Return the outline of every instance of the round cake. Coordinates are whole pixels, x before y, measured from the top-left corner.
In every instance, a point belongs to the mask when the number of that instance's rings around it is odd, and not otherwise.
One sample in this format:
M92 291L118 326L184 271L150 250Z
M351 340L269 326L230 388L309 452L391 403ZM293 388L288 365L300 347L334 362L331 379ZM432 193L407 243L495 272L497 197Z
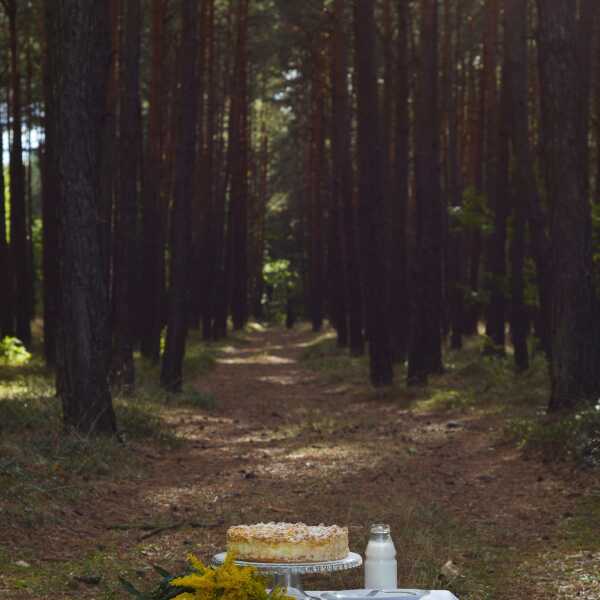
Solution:
M240 525L229 528L227 532L227 551L233 553L237 559L254 562L276 562L287 563L310 562L319 562L343 559L349 554L348 539L348 529L336 525L326 526L322 524L315 526L310 526L303 523L277 523L271 522L251 525Z

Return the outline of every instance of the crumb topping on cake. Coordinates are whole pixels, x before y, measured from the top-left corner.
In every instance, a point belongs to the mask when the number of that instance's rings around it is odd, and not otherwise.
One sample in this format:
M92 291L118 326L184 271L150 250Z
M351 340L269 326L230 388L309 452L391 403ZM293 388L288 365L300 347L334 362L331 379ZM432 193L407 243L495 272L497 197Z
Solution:
M252 525L240 525L229 528L227 535L228 539L257 540L272 542L297 542L310 541L315 543L326 542L332 538L343 534L347 535L347 528L342 528L336 525L327 526L323 524L312 526L301 523L268 522L270 523L260 523Z
M323 524L312 526L301 523L270 522L251 525L241 525L229 528L227 532L227 549L240 559L261 562L283 562L287 563L300 562L317 562L343 559L348 553L348 529L335 525L327 526Z

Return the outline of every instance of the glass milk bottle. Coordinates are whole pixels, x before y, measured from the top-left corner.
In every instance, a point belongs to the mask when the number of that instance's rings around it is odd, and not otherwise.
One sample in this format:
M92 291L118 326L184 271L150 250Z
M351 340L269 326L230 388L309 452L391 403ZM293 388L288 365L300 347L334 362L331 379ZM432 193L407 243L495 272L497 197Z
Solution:
M373 524L371 527L369 541L366 549L364 566L365 584L365 589L397 589L397 571L396 550L390 534L390 526L386 524Z

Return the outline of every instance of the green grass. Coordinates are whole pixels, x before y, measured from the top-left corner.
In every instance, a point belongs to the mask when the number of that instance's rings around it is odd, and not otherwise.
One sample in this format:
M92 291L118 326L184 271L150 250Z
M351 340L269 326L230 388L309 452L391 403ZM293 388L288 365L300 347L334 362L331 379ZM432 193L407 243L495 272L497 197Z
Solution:
M600 469L600 404L585 408L573 414L554 416L539 415L511 419L506 425L506 432L526 453L541 456L544 460L553 462L560 461L573 461L585 466Z
M522 374L516 374L510 353L505 356L485 355L485 337L465 339L465 347L459 351L445 350L445 374L430 377L429 384L424 387L407 388L405 380L406 374L406 365L395 365L395 381L393 386L375 394L380 399L403 402L423 410L469 411L473 409L504 412L508 409L532 416L545 407L549 393L548 373L544 357L539 353L534 356L530 370ZM301 356L302 365L318 373L331 383L368 384L369 376L368 356L351 357L346 350L337 347L334 334L329 332L316 338L304 347Z
M171 406L187 407L193 410L214 410L218 401L212 394L200 392L190 383L214 368L216 349L192 340L184 367L186 380L190 381L181 394L170 396L159 387L159 368L136 356L137 387L133 395L125 395L115 392L113 399L119 430L119 438L91 438L62 434L62 412L60 400L55 397L53 374L45 369L40 359L35 357L21 364L0 364L0 503L4 515L23 527L32 528L63 519L61 507L80 500L98 483L122 478L137 479L144 477L144 464L132 447L140 442L170 448L184 443L162 418Z
M0 547L0 571L13 590L20 590L35 597L55 597L58 593L63 597L75 598L83 592L93 592L93 597L102 600L120 600L125 597L118 581L119 575L135 581L145 574L133 563L125 565L117 549L112 547L94 550L75 560L67 561L54 561L47 563L33 560L26 555L16 558ZM28 566L15 564L23 560Z
M338 348L334 333L325 333L305 345L300 356L300 360L306 367L319 373L327 381L332 384L346 382L359 383L368 381L368 359L367 355L360 357L352 357L346 350Z

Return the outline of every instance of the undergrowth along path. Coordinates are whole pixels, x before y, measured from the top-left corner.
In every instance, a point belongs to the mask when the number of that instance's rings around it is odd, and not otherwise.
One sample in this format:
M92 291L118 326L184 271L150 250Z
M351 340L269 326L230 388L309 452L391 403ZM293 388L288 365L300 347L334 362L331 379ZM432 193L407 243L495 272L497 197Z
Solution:
M138 476L95 482L84 498L64 507L65 518L29 531L12 531L5 559L12 569L0 579L0 598L123 598L114 581L122 571L140 587L152 585L151 563L178 571L188 551L206 560L223 548L226 528L232 524L274 520L336 523L349 526L351 549L363 553L370 522L389 521L398 551L399 581L403 587L450 588L463 600L546 598L600 598L596 576L600 569L600 483L597 476L563 466L550 466L524 457L503 432L508 414L476 397L491 386L489 371L478 371L477 360L434 381L429 390L409 391L401 383L382 395L365 385L365 362L336 353L328 336L317 336L305 330L266 329L239 336L219 351L216 367L194 383L198 391L216 399L215 406L207 410L173 404L161 410L161 417L183 441L173 450L149 444L130 446L141 466ZM360 571L305 582L314 589L363 587ZM89 585L80 577L102 575L101 585ZM32 568L16 566L22 560Z

